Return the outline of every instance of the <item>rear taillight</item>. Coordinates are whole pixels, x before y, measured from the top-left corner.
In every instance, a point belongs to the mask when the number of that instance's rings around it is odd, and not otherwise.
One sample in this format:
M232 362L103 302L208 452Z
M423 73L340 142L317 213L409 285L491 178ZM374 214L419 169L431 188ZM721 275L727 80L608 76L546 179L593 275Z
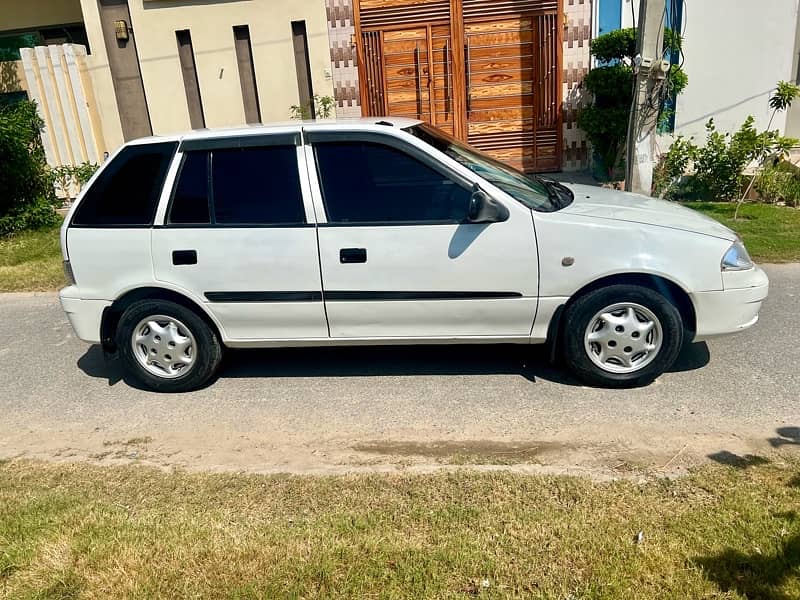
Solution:
M63 266L64 274L67 281L67 285L76 285L74 274L69 260L63 260Z

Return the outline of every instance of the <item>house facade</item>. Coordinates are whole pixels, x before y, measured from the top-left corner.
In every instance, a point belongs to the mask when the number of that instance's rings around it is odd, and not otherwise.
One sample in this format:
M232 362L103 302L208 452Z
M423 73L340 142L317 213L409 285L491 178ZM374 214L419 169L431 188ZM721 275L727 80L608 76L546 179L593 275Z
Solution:
M311 109L313 96L333 96L338 117L389 114L423 119L503 160L532 172L585 169L592 158L584 136L576 125L577 112L587 99L579 84L592 65L589 48L590 38L636 22L639 0L43 0L39 2L0 1L0 103L29 96L37 101L48 125L46 145L52 164L94 161L132 137L193 129L287 120L294 105ZM796 81L800 73L800 0L774 0L753 11L751 1L711 0L688 8L683 0L668 0L667 25L682 31L684 42L682 61L690 86L676 99L673 133L703 139L705 124L712 116L721 131L735 131L749 114L765 129L773 116L767 102L777 80ZM800 138L800 105L776 117L771 126Z
M388 114L423 119L499 158L525 170L538 172L582 169L588 165L589 155L585 138L575 122L582 98L579 85L589 68L592 0L505 0L497 3L485 0L326 0L329 22L335 92L340 116L351 116Z
M665 24L683 35L683 53L679 59L689 79L689 86L676 99L672 130L658 143L664 151L674 136L694 137L698 142L704 140L706 123L712 117L718 130L731 133L737 130L748 116L752 115L759 130L771 127L793 137L800 137L800 105L772 119L769 99L778 81L800 81L800 2L796 0L773 0L755 3L749 0L705 0L701 3L692 3L685 0L668 0ZM638 22L639 0L594 0L592 37L624 27L632 27Z
M126 140L148 135L289 119L291 106L311 107L313 96L334 96L337 116L388 115L416 117L429 122L503 160L532 172L584 168L589 159L586 141L574 123L581 100L579 84L589 67L592 0L175 0L45 0L35 3L0 0L0 56L7 72L17 71L0 90L0 99L25 95L37 101L48 125L50 154L56 164L75 163L111 152Z
M70 138L70 93L69 68L61 59L60 44L84 46L86 50L79 59L90 78L93 103L90 110L99 118L105 152L114 150L126 140L153 134L171 133L205 127L224 127L251 123L288 120L292 106L309 105L313 95L333 96L327 14L323 0L250 0L244 1L168 0L47 0L25 3L14 0L0 0L0 48L7 63L16 61L16 91L11 76L0 94L24 93L46 106L46 122Z

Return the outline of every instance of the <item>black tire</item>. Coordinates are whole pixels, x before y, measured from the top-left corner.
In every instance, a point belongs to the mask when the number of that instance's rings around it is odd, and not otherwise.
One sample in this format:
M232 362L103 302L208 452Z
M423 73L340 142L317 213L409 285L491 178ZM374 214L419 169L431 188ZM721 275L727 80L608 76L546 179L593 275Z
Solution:
M636 387L649 384L673 365L681 350L684 338L684 324L678 309L662 295L648 288L632 285L612 285L591 291L581 296L568 306L564 314L562 354L569 368L583 381L592 385L615 388ZM661 329L661 346L649 363L644 365L638 370L627 373L616 373L602 368L591 359L585 343L586 331L594 317L602 310L618 303L632 303L648 309L658 319Z
M163 300L143 300L133 304L126 309L120 319L117 330L116 340L120 358L126 371L136 382L149 389L159 392L188 392L202 387L215 375L222 358L222 346L215 331L205 320L192 310L176 303ZM132 340L134 330L145 318L158 315L174 318L189 329L196 342L191 348L192 364L186 373L170 378L153 374L146 369L135 355Z

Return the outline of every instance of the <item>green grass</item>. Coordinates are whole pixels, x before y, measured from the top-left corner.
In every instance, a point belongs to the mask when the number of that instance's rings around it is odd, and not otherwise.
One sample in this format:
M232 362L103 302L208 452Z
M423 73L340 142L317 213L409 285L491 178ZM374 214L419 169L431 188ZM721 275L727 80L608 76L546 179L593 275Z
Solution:
M800 261L800 210L791 208L765 204L748 203L743 205L739 214L739 220L733 220L736 203L691 202L686 205L718 220L734 230L740 235L754 260L761 262L791 262Z
M742 460L738 467L715 465L678 480L600 483L582 479L461 471L431 475L408 474L311 477L167 473L141 467L101 468L82 464L60 465L16 461L0 464L0 597L11 598L340 598L461 598L466 597L621 598L800 598L800 461L785 454L772 460Z
M0 292L35 291L45 291L54 290L65 285L63 271L58 228L24 232L0 239Z

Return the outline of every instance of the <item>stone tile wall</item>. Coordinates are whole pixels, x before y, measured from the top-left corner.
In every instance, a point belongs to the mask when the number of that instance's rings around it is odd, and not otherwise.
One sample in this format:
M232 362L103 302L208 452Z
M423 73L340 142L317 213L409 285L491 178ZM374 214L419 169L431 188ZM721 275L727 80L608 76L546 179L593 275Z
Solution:
M325 0L327 9L331 57L331 62L336 104L336 113L339 118L361 117L361 111L359 94L358 71L356 59L356 50L352 43L352 39L355 33L353 18L352 0Z

